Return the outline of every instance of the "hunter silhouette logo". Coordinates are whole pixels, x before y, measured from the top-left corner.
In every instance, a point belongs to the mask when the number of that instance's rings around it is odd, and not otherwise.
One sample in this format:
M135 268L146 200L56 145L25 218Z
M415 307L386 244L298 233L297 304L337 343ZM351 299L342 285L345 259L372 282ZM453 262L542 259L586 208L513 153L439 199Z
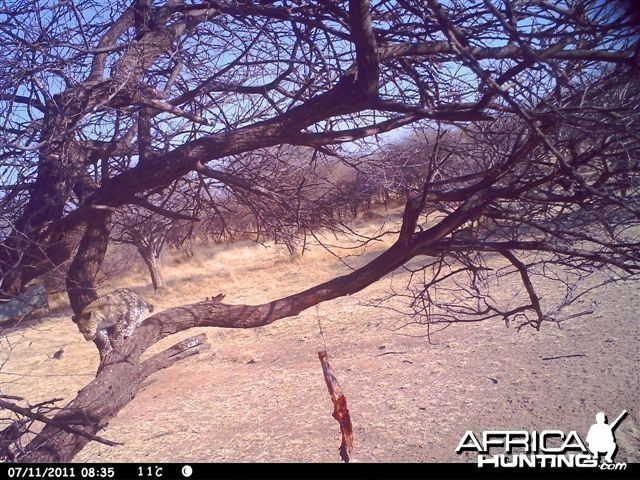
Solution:
M598 468L602 470L625 470L627 463L612 463L617 447L614 432L628 413L625 409L610 425L604 413L600 412L596 414L596 423L591 426L586 437L587 448L580 435L574 430L567 433L560 430L526 431L522 430L505 430L485 431L477 436L471 431L467 431L463 436L455 451L459 454L466 451L474 451L478 453L478 467L489 466L508 468L521 467L565 467ZM604 461L600 463L600 454L604 454ZM503 451L494 454L495 448Z
M599 412L596 416L596 423L592 425L586 438L590 450L597 461L600 453L606 453L605 460L608 463L612 463L617 447L613 432L628 412L625 409L612 424L607 424L605 413Z

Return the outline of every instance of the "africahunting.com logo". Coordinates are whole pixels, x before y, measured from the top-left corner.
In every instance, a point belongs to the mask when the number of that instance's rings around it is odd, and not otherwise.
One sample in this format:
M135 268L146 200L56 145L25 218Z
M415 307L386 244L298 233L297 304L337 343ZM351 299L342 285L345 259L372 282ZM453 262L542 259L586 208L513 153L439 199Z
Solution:
M471 431L466 431L456 449L457 454L475 450L478 454L478 467L490 466L510 468L521 467L572 467L599 468L603 470L626 470L627 463L614 463L613 461L617 448L614 431L627 414L625 409L612 423L607 423L607 419L603 411L596 414L596 422L591 427L586 437L587 448L576 431L571 431L567 434L560 430L526 431L513 431L507 430L485 431L478 437ZM491 449L501 449L503 453L490 453Z

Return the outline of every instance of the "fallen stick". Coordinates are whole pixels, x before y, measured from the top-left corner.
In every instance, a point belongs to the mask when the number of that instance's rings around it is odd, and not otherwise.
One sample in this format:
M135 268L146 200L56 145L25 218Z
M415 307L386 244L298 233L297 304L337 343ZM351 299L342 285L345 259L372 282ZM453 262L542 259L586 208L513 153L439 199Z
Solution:
M327 355L326 351L319 351L318 354L323 370L323 375L332 401L334 405L334 411L332 415L339 423L342 436L342 441L339 449L341 458L345 463L349 463L351 454L353 447L353 431L346 399L334 374L328 361Z
M543 361L559 359L565 358L578 357L582 357L587 356L584 354L571 354L567 355L563 355L559 356L547 357L542 358Z

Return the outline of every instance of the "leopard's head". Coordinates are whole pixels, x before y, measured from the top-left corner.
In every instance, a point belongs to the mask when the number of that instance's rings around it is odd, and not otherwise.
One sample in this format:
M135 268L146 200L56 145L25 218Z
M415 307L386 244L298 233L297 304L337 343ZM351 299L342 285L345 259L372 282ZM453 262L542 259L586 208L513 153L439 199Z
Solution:
M98 320L96 315L93 315L91 311L85 312L83 311L80 315L76 316L75 315L71 318L77 325L80 331L83 335L87 341L93 341L97 333L98 327Z

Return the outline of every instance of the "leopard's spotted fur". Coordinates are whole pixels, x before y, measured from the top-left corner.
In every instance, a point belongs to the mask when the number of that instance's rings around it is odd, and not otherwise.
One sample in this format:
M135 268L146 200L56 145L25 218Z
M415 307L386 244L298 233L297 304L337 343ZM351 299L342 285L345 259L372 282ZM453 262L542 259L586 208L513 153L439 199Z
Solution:
M113 340L117 340L129 337L141 322L142 312L145 307L151 313L154 307L129 289L119 289L88 304L78 316L73 318L87 341L93 341L98 335L111 346Z

